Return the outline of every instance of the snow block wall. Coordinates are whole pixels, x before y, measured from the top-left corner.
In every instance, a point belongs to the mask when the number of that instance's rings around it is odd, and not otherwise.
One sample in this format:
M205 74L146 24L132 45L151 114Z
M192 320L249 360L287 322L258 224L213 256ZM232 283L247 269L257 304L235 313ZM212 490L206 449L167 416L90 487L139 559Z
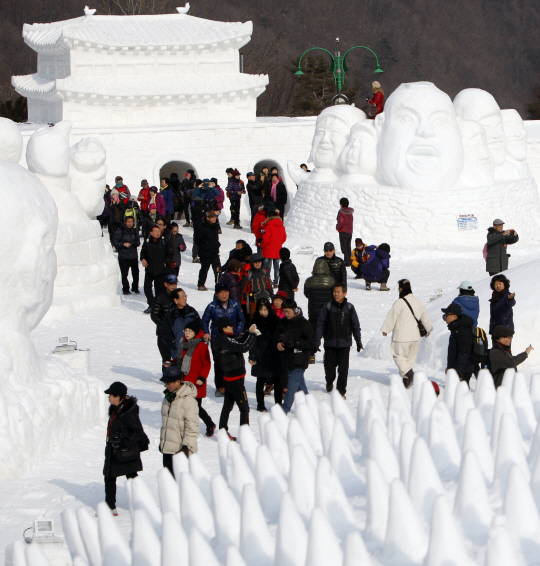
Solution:
M95 566L141 564L160 566L334 566L373 565L404 566L531 565L540 563L540 425L540 375L533 378L530 391L521 373L505 375L504 385L495 391L490 373L482 370L474 396L452 370L444 395L437 399L431 382L421 373L416 374L411 402L399 376L392 377L388 406L383 401L376 383L361 389L356 419L336 390L331 393L331 403L318 403L312 395L296 394L294 419L287 418L278 405L259 419L262 437L259 443L248 425L241 426L237 442L230 442L224 430L218 433L220 472L212 477L198 455L174 457L175 480L166 468L158 473L159 502L155 501L141 477L128 481L132 528L131 541L126 540L105 503L99 503L97 525L84 509L65 511L63 516L65 537L74 563ZM17 541L11 555L20 557L17 566L44 566L46 560Z

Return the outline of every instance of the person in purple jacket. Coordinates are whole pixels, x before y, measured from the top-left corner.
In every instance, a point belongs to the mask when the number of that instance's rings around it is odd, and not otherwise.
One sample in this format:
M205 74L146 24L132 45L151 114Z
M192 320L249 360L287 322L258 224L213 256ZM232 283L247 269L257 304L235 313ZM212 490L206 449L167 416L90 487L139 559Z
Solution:
M233 224L235 229L242 229L239 216L240 212L240 202L242 194L245 194L244 182L240 179L240 172L235 168L229 178L228 184L226 189L228 197L230 201L231 220L227 223L228 225Z
M514 330L513 315L513 308L516 304L515 297L515 293L509 293L510 281L504 275L500 274L492 278L490 285L493 292L490 301L490 315L489 334L493 334L495 327L500 325Z
M369 255L369 258L362 268L362 274L366 284L366 290L371 290L371 283L374 282L380 283L380 291L390 291L386 284L390 276L389 265L389 261L391 257L390 252L390 247L387 243L383 243L378 246L371 245L366 248L365 253Z
M351 245L353 230L353 217L354 209L349 207L349 200L346 198L341 198L339 202L341 208L340 209L337 216L337 222L336 229L339 234L340 246L344 257L345 267L351 267Z
M161 186L160 193L164 199L166 208L165 213L166 223L168 224L174 215L173 191L171 186L169 184L169 178L161 178Z

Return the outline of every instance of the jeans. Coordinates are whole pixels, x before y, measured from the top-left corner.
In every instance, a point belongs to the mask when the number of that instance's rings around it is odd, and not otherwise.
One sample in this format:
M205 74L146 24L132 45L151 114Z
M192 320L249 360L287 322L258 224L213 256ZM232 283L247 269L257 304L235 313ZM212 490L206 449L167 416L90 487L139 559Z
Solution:
M294 368L292 369L288 369L288 375L287 392L286 392L282 407L285 414L289 413L293 405L295 393L300 390L307 394L309 393L306 386L304 376L305 369L301 368Z
M351 266L351 246L352 234L344 232L339 232L339 236L341 251L344 256L344 260L345 266Z
M134 258L132 259L119 259L119 265L121 274L122 282L122 286L123 292L129 292L129 287L128 274L131 267L132 278L133 280L131 289L134 291L138 291L139 287L139 271L138 258Z
M111 510L116 509L116 477L104 477L105 489L105 501ZM126 478L132 479L138 476L136 472L132 474L126 474Z
M274 285L277 285L279 280L279 266L280 260L278 259L265 258L264 261L263 266L267 271L268 276L270 278L271 268L273 264L274 276L272 281Z
M220 266L220 262L219 257L213 258L201 257L200 260L201 263L198 280L198 287L205 285L209 268L212 267L214 274L214 280L217 280L218 270Z
M325 378L328 385L333 384L336 377L336 367L338 371L337 390L344 396L346 392L349 363L349 358L350 348L340 348L326 347L325 345L324 365L325 373Z
M240 412L240 426L244 424L249 424L249 405L246 391L244 385L244 377L236 380L224 382L225 392L224 397L224 401L219 423L219 429L224 428L228 431L228 423L229 415L236 402Z

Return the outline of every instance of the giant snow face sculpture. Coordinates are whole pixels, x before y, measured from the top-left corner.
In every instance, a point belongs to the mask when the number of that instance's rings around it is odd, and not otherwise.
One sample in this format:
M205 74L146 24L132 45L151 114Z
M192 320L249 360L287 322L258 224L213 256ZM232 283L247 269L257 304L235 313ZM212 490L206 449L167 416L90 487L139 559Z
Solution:
M493 157L487 145L487 137L484 128L477 122L469 120L462 120L463 142L465 154L465 162L461 178L464 184L468 187L480 187L492 184L494 180L494 164Z
M372 120L353 125L348 141L340 157L341 169L346 173L339 180L343 182L364 181L369 181L373 182L375 174L377 170L377 131Z
M456 183L463 168L464 156L462 141L453 105L449 97L431 83L421 82L403 84L391 94L387 101L384 113L377 116L376 125L380 128L379 167L387 183L393 186L414 190L440 190L450 188Z
M364 112L355 107L347 105L329 107L322 111L317 120L309 161L314 163L315 168L309 178L312 181L324 182L337 180L340 170L341 172L339 158L347 142L350 131L353 125L366 119Z
M23 146L23 139L18 127L14 122L6 118L0 117L0 161L9 161L15 163L19 162L22 154Z
M504 130L507 142L506 151L509 157L517 161L522 161L526 158L527 152L527 135L523 121L516 109L501 110Z

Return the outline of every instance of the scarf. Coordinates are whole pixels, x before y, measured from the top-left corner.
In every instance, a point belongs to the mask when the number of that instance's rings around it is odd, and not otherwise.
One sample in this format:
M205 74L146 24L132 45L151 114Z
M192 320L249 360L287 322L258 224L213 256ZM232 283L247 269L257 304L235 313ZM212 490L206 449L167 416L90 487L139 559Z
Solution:
M496 344L499 347L503 350L507 352L511 355L512 355L511 348L511 346L507 346L497 341Z
M173 392L169 392L168 390L165 390L164 393L166 400L170 403L172 403L176 397L176 395L177 391Z
M272 183L271 192L271 196L274 202L277 200L277 186L279 182L279 178L274 184L274 182Z
M205 339L202 337L198 338L195 338L191 340L181 342L181 347L185 354L182 361L181 370L184 375L189 374L190 370L193 353L198 344L199 344Z
M506 290L505 288L502 292L493 291L492 295L492 299L489 301L492 302L494 304L501 300Z

